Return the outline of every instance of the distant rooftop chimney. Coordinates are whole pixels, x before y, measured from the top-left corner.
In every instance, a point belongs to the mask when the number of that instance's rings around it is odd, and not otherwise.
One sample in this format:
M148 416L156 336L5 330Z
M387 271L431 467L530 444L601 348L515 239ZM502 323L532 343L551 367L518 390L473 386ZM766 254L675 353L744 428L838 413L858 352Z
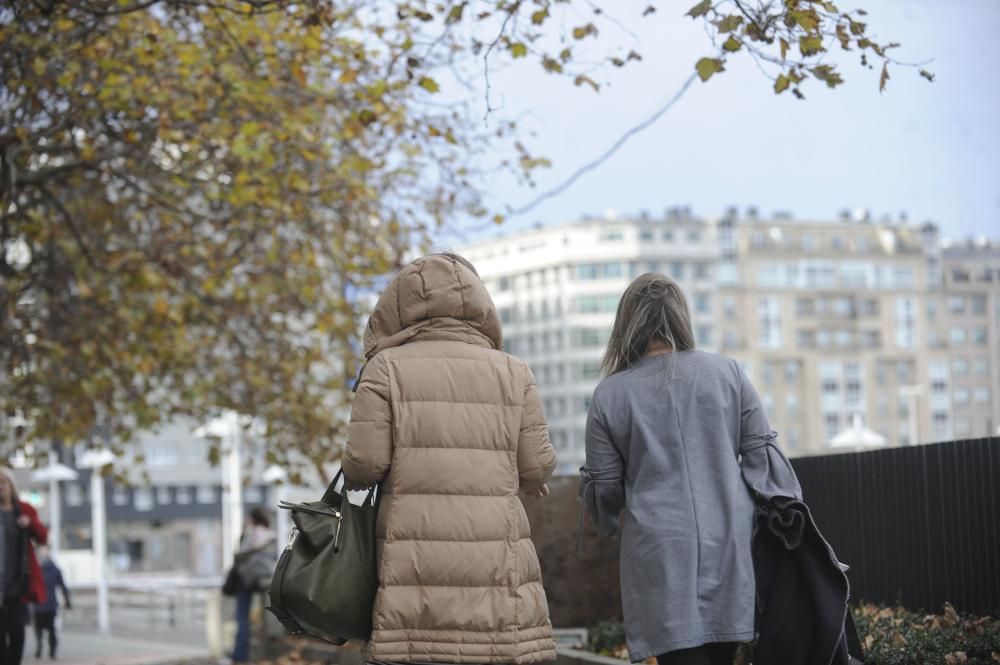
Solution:
M650 219L650 214L648 210L644 209L640 211L640 219L645 221Z
M908 222L908 213L904 210L903 210L899 212L898 217L899 221L904 224Z
M851 213L850 209L844 208L839 211L838 215L838 219L843 222L847 222L851 220Z
M535 221L532 226L536 230L541 230L543 227L543 222L539 221Z
M774 211L772 217L777 220L790 220L794 217L791 212L786 210L778 210Z
M731 205L726 208L725 217L735 218L738 214L738 207L735 205Z
M755 205L747 208L746 215L749 218L754 220L758 218L758 209Z

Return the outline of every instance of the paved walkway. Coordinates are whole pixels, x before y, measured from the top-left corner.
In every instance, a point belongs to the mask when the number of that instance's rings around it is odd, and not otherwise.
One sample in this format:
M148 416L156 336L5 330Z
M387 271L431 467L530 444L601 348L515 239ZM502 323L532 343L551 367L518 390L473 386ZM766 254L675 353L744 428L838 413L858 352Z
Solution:
M39 663L56 663L60 665L161 665L190 662L191 665L214 662L207 657L207 649L202 645L192 643L179 634L175 642L165 635L145 636L141 634L102 636L94 632L89 633L70 630L61 632L57 661L51 661L45 651L42 659L35 659L35 642L33 632L29 629L26 641L24 665Z

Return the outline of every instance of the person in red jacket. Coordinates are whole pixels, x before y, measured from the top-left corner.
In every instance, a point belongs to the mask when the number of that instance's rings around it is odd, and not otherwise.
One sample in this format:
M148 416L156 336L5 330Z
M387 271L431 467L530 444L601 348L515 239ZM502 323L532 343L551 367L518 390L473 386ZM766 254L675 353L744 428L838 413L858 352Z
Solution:
M46 591L41 571L36 559L32 541L38 544L46 544L48 531L40 521L34 507L19 500L12 475L7 471L0 469L0 577L0 597L2 601L0 608L0 662L4 665L20 665L23 654L29 603L45 603Z

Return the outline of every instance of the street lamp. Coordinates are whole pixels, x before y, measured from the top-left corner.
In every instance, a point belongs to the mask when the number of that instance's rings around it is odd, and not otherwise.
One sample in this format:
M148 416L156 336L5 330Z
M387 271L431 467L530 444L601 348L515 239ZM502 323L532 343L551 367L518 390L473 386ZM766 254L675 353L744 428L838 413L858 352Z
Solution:
M76 480L79 474L73 469L63 464L58 461L57 453L53 450L49 455L49 465L32 473L32 480L36 482L48 482L50 511L49 545L53 555L57 555L61 548L61 511L60 482Z
M107 550L105 496L105 483L100 469L114 461L115 455L106 449L95 449L84 452L78 461L78 466L91 469L91 478L92 543L95 560L95 568L98 610L98 628L100 633L108 635L110 627L108 587L106 565Z
M222 570L232 563L239 541L243 516L242 495L242 472L240 459L242 444L241 427L238 413L229 409L221 415L209 421L195 430L193 435L199 438L212 438L221 440L222 444L223 461L221 465L223 493L222 508L222 540Z
M909 397L908 414L909 445L914 445L919 443L918 428L919 430L918 409L918 399L923 393L923 387L919 385L899 386L899 393L902 397Z
M288 512L278 507L281 502L287 498L287 482L288 472L283 468L273 464L262 473L262 480L272 486L271 494L271 500L276 508L276 514L277 548L279 557L285 546L284 540L288 532Z

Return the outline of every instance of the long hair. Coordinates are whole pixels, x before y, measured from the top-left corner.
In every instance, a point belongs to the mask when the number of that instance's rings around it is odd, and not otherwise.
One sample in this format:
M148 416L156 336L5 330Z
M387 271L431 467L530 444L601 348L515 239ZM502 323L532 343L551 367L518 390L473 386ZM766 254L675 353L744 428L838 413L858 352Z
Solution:
M15 482L11 471L3 467L0 467L0 477L6 479L10 486L12 502L19 503L19 498Z
M675 281L661 274L647 273L635 279L625 291L619 303L611 336L602 360L602 369L609 375L628 369L645 355L651 341L656 340L665 343L672 351L685 351L695 349L695 344L687 301L682 291Z

